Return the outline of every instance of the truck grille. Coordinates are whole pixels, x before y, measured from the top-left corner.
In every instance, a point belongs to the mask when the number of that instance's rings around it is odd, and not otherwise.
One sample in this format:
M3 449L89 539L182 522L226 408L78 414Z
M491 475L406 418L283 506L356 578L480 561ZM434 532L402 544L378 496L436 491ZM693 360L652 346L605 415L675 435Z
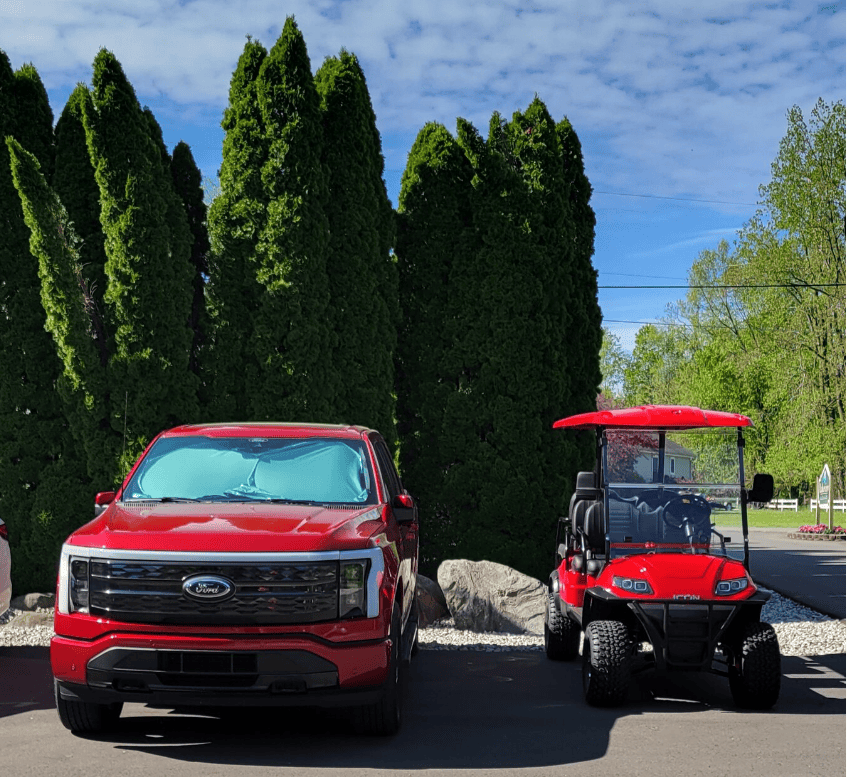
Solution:
M244 564L137 561L92 558L90 569L90 614L126 622L142 623L216 625L271 625L309 623L336 619L338 615L338 561L320 561ZM201 601L183 594L183 582L189 578L203 574L224 577L233 584L234 594L223 600Z

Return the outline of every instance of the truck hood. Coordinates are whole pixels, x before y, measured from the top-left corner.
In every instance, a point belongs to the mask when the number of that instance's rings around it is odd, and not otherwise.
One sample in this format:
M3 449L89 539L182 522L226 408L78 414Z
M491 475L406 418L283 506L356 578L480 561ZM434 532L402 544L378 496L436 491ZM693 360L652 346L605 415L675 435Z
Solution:
M198 503L114 502L101 516L75 532L68 541L73 545L98 548L195 552L304 552L330 550L359 549L368 547L370 539L385 530L381 509L376 506L353 508L252 503Z
M687 598L698 599L715 599L715 585L719 580L748 578L748 587L737 595L719 598L729 600L749 597L756 589L741 562L721 556L685 553L647 553L618 558L606 565L598 581L600 585L619 596L630 596L612 585L612 577L617 576L626 578L647 579L654 593L650 595L636 596L632 598L661 599Z

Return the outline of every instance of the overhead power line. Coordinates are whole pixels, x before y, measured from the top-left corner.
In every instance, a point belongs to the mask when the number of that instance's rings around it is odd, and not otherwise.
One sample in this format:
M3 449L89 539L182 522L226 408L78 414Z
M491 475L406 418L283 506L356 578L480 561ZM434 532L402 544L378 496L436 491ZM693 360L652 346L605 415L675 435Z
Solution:
M688 198L664 196L644 194L625 193L594 190L593 193L614 196L643 198L668 200L708 204L721 204L758 207L759 203L737 202Z
M784 283L782 284L748 284L706 285L598 285L598 289L628 289L632 290L665 289L760 289L787 288L822 288L845 287L846 283Z

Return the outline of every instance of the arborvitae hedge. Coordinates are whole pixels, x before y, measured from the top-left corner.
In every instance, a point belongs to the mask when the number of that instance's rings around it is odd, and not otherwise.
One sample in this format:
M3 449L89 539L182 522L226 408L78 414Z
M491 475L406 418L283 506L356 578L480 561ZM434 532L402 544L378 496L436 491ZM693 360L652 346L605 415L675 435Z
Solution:
M589 231L574 221L587 215L569 204L570 192L556 126L538 98L508 124L494 114L487 143L469 123L459 120L457 137L463 158L455 160L443 191L421 185L440 169L439 155L428 151L434 133L421 133L410 157L403 183L398 251L402 290L410 290L410 298L402 297L405 336L401 336L398 382L398 414L404 475L422 491L423 531L428 563L455 556L499 561L541 578L547 575L556 518L565 507L574 470L590 465L590 451L550 429L554 419L589 407L599 382L595 339L574 326L576 300L596 300L596 281L583 266L592 249L588 244L580 267L574 242L587 239ZM454 230L451 252L431 237L441 233L444 207L451 197L469 206L449 208L450 213L470 213L470 223ZM425 287L414 282L424 275L424 261L432 262L435 275ZM443 129L438 134L442 149L456 144ZM415 393L420 384L433 403Z
M397 269L390 252L393 241L393 213L382 176L384 164L375 117L362 70L355 56L343 50L338 58L327 58L315 77L321 100L323 131L323 162L329 178L326 211L330 233L327 260L330 299L328 313L338 342L332 358L333 369L340 377L334 409L336 419L380 429L390 444L394 444L394 354L397 336L398 294Z
M422 566L433 574L437 560L454 557L455 532L444 493L444 479L447 467L443 449L442 431L444 407L458 388L456 376L448 373L448 364L455 331L450 325L449 299L454 259L469 252L475 240L471 222L471 167L460 146L441 124L427 124L421 129L410 152L401 185L396 252L399 272L401 315L396 363L397 425L400 442L400 463L405 484L418 501L423 527Z
M30 234L25 224L20 200L13 184L7 143L0 143L0 319L0 352L3 358L0 373L0 511L9 529L13 555L13 585L18 591L49 590L54 582L58 546L70 527L78 524L79 486L83 473L55 385L61 369L50 335L45 330L45 313L41 303L37 261L29 249ZM0 137L14 137L22 146L31 148L47 171L53 166L52 117L45 90L32 66L25 66L13 74L7 56L0 51Z
M114 345L109 357L108 405L112 430L119 436L127 429L127 447L115 475L120 476L157 432L176 423L194 420L197 414L197 378L188 368L193 333L188 325L192 297L190 256L191 240L182 205L175 192L158 126L150 113L144 113L117 59L109 52L101 49L94 62L93 89L83 104L83 118L89 150L100 192L101 220L105 235L107 287L104 294L108 321L114 325L110 340Z
M262 63L257 81L257 92L268 143L268 157L262 169L262 183L267 201L267 216L257 245L256 276L264 291L254 318L253 336L246 346L251 349L260 368L260 376L245 387L253 418L298 421L335 418L335 403L339 380L331 362L336 339L328 316L329 292L326 265L330 231L326 215L327 177L322 161L323 145L320 106L305 42L292 17L288 18L277 42Z
M268 51L259 43L248 39L231 80L229 100L222 123L225 134L220 180L220 193L208 209L211 247L207 296L212 338L204 357L207 385L203 392L204 406L212 419L232 421L248 420L252 416L246 387L258 379L260 366L249 344L253 336L254 318L263 291L256 278L257 247L264 224L268 199L262 184L262 171L268 159L268 144L257 93L257 78Z
M208 329L208 318L206 313L205 292L206 279L209 272L208 256L210 244L207 226L207 209L203 199L202 175L195 162L189 146L184 142L179 142L174 149L170 164L175 190L182 203L192 239L190 258L192 270L192 298L189 322L189 326L193 334L190 363L190 367L194 373L200 373L200 350L205 345Z
M106 287L104 235L100 221L100 194L88 149L82 117L82 103L86 100L87 88L80 83L72 93L55 127L55 166L51 185L66 210L80 243L78 247L80 271L85 282L85 292L88 302L96 312L95 320L102 321L105 311L103 297ZM102 362L104 366L110 344L105 342L106 330L101 325L98 331L94 332Z

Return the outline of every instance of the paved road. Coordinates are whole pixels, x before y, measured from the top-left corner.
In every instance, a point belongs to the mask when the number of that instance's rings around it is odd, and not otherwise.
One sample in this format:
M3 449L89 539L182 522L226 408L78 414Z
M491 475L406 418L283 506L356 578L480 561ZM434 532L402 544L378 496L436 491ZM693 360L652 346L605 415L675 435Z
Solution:
M786 536L794 530L760 529L750 529L750 563L751 573L755 581L793 599L836 618L845 619L845 584L845 570L847 566L847 543L840 541L834 542L790 539Z
M118 733L95 741L75 737L61 727L53 706L46 648L7 648L0 651L0 748L3 776L14 777L140 777L144 775L194 777L373 775L457 775L582 777L597 770L613 775L781 777L845 774L845 655L783 659L783 692L776 708L768 713L736 712L725 679L685 674L674 683L650 684L646 676L633 686L629 703L617 710L597 710L583 705L579 663L551 663L540 653L421 652L409 675L403 731L395 738L377 739L353 736L343 715L257 713L241 709L230 719L185 716L128 704Z

